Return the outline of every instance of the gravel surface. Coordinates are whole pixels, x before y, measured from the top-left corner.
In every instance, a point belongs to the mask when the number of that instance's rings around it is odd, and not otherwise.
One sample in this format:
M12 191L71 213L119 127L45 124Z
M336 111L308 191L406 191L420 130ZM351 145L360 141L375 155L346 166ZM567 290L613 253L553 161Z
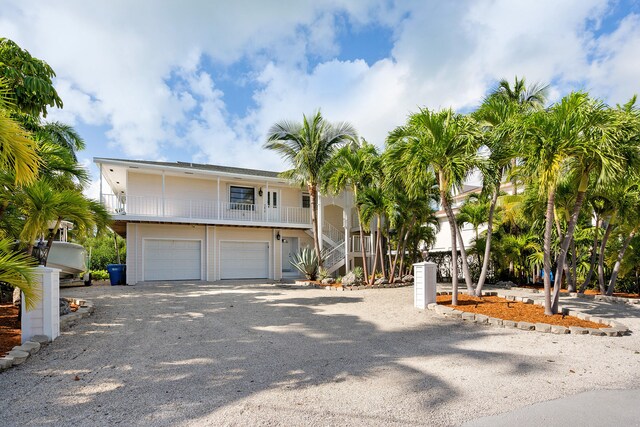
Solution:
M0 424L4 426L65 425L456 425L470 420L593 389L633 389L640 383L640 307L563 297L563 305L570 304L603 317L615 317L635 331L629 336L614 338L583 335L555 335L467 324L413 308L413 288L405 288L339 292L314 289L287 289L271 285L232 283L150 283L129 287L98 286L64 289L61 294L93 300L96 311L92 317L83 320L25 363L0 374Z

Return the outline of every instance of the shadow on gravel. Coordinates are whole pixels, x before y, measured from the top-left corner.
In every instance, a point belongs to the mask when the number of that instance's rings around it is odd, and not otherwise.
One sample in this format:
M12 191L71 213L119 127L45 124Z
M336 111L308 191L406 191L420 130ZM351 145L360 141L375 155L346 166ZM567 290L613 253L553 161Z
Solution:
M291 299L291 293L272 287L214 283L172 284L146 284L95 294L96 313L88 322L78 325L22 368L0 375L0 413L39 425L121 423L125 425L150 424L166 425L204 417L242 398L273 389L294 390L327 383L336 383L392 373L396 384L410 392L429 390L419 410L426 412L457 396L458 392L447 382L448 372L429 373L408 366L408 358L450 357L452 367L459 367L471 360L507 366L512 372L520 374L546 368L538 359L524 362L504 349L472 351L461 348L462 343L485 337L489 330L449 324L445 334L439 324L424 324L401 330L386 331L349 313L349 306L363 301L358 295L330 296L323 292L305 293ZM28 393L26 400L17 399L10 386L18 382ZM322 314L324 306L346 305L343 314ZM402 422L403 418L370 418L371 423ZM313 403L306 401L303 407L287 407L292 411L313 408Z

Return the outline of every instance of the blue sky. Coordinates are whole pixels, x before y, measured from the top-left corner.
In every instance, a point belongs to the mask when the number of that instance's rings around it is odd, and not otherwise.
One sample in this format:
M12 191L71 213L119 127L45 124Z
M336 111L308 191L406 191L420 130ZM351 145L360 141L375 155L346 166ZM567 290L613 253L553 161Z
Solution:
M64 109L51 111L48 119L74 124L88 143L80 157L90 168L92 157L108 157L192 161L276 170L287 168L277 156L261 149L268 126L281 119L297 119L319 108L328 119L350 121L366 139L382 146L387 133L402 123L409 112L423 105L432 108L452 107L463 112L471 111L498 79L524 75L530 82L550 83L552 101L573 90L584 89L611 104L623 102L640 89L640 1L572 0L513 1L509 0L409 1L376 0L276 1L239 1L234 3L202 1L166 2L163 7L150 0L94 2L61 0L56 2L0 0L0 32L48 63L57 71L56 86L64 102ZM97 184L86 191L95 196Z

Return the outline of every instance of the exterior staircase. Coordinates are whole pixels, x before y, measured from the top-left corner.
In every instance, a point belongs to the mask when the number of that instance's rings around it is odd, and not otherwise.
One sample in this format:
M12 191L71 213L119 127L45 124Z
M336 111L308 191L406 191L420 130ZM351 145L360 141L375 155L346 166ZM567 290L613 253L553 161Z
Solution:
M324 267L330 274L336 271L341 267L345 265L345 247L344 232L326 221L323 221L322 230L323 249L325 254ZM306 233L312 236L313 234L311 230L307 230Z

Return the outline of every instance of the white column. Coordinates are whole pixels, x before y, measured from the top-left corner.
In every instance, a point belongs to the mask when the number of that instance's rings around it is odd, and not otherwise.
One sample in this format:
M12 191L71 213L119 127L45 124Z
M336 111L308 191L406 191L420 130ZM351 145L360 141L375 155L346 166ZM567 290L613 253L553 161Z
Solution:
M350 258L349 253L349 243L350 245L349 239L350 229L349 216L344 208L343 211L343 215L344 237L344 247L345 269L345 273L348 273L350 271L349 258Z
M103 186L102 179L103 181L102 163L99 163L99 177L100 181L99 182L100 200L101 203L104 203L103 198Z
M165 172L163 169L162 174L162 215L164 218L165 214L165 203L166 198L165 189Z
M436 303L436 264L429 262L414 263L414 307L421 309L425 309L428 304L432 303Z
M323 234L322 230L323 218L322 198L318 192L317 194L317 204L318 208L317 221L317 233L319 242L320 250L324 249L323 248Z
M266 197L264 192L262 198L264 212L265 210L266 212L266 220L268 223L269 219L269 207L267 203L267 202L269 195L269 186L267 181L266 184ZM272 207L273 205L273 201L271 201Z
M39 288L40 299L35 308L27 311L24 302L24 294L22 294L22 318L21 322L22 334L22 343L30 340L37 335L46 335L51 342L60 335L59 296L59 271L61 270L40 266L35 269L35 279L38 284Z
M220 177L218 177L217 180L217 210L218 210L217 214L217 218L220 219L221 217L221 212L220 193Z

